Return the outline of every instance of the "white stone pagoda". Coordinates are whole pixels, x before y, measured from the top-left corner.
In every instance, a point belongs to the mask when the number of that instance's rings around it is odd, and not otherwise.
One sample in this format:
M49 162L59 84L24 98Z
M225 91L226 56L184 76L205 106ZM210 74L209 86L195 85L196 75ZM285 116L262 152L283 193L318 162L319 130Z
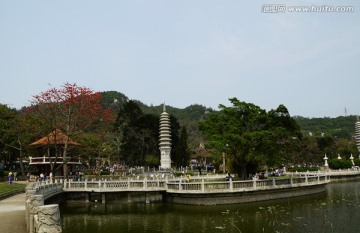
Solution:
M355 124L355 136L356 140L357 148L359 152L359 153L360 154L360 123L359 116L357 116L357 122ZM360 155L359 154L359 157L360 157Z
M163 107L163 111L160 115L160 127L159 146L161 157L160 164L161 162L160 168L163 169L170 169L171 167L171 159L170 155L171 151L171 134L170 119L169 114L166 112L165 103Z

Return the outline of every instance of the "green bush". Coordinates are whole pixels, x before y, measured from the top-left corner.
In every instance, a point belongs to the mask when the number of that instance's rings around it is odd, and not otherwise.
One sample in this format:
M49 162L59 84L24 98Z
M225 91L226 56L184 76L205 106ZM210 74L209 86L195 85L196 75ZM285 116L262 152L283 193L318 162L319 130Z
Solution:
M159 165L160 164L160 160L159 156L155 155L146 155L145 158L145 162L147 166L151 167L155 167Z
M4 180L4 171L2 170L0 170L0 182L3 182Z
M184 173L180 172L174 172L174 176L179 177L183 175L187 175L194 176L194 173L192 172L188 172Z
M354 162L355 166L359 166L360 168L360 159L359 158L355 158L357 159L354 159Z
M110 175L110 171L101 171L100 175Z
M287 171L290 172L302 172L313 171L317 171L320 169L317 167L295 167L293 168L287 168Z
M332 169L347 169L352 167L352 164L350 160L337 159L333 159L329 161L329 167Z

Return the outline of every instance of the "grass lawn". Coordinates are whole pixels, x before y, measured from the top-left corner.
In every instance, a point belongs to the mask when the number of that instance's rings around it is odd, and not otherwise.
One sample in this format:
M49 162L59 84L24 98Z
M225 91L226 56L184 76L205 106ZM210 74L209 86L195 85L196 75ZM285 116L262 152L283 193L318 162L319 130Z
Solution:
M0 182L0 194L2 194L13 190L20 189L25 189L25 186L27 185L18 183L14 183L11 185L9 185L7 181L5 182Z

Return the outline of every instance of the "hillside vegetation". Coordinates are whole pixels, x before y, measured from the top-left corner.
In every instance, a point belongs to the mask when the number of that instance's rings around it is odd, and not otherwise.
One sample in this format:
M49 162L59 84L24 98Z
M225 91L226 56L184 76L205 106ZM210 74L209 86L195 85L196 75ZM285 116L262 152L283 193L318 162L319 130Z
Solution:
M355 131L355 122L357 121L356 116L341 116L334 118L327 117L321 118L307 118L300 116L295 116L293 117L299 125L304 135L322 136L351 139L354 135ZM198 122L203 119L206 115L214 110L205 106L197 104L194 104L182 109L170 106L166 106L166 111L177 118L181 124L186 126L190 135L189 142L194 142L198 143L202 141L200 132L198 130ZM124 101L129 99L127 96L119 92L113 91L106 92L102 92L104 103L117 111L123 106ZM163 105L153 106L147 106L140 101L136 101L145 113L159 115L163 110Z

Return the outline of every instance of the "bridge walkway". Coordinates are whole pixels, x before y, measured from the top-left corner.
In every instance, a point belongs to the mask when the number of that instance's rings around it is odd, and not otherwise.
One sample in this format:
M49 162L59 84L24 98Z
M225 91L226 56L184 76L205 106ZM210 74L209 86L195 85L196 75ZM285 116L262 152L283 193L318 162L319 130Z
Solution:
M25 206L25 193L21 193L23 194L18 194L0 201L0 232L3 233L26 233L26 229Z

